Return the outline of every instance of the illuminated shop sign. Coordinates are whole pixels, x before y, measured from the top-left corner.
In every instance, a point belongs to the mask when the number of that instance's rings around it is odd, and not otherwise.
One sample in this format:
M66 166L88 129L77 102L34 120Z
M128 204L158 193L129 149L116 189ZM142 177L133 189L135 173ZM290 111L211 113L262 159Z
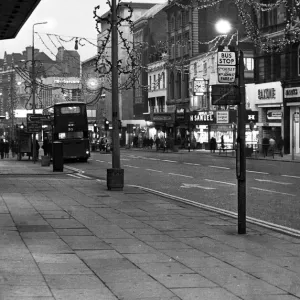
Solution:
M190 115L190 121L195 122L200 122L211 123L215 122L214 112L210 111L206 112L200 112L194 113Z
M258 89L258 99L263 100L276 99L276 92L275 88L267 88L265 89Z
M297 87L293 88L285 88L284 91L284 97L287 98L295 98L300 97L300 87Z

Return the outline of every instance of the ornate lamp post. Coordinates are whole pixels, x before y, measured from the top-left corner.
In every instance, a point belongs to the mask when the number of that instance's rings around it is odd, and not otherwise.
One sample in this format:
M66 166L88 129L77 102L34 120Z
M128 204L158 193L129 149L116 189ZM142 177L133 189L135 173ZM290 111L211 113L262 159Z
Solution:
M36 82L35 66L34 43L34 27L37 25L46 24L49 22L41 22L33 24L32 31L32 100L33 114L35 114L35 100ZM34 133L33 136L33 160L35 164L36 158L36 133Z

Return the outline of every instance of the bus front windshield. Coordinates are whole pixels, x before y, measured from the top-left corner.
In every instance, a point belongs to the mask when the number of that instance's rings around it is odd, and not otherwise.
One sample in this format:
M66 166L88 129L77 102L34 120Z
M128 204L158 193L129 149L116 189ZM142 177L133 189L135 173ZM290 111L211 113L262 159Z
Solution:
M72 131L70 132L62 132L58 133L58 138L61 139L82 139L84 135L83 136L83 131L78 131L74 132Z

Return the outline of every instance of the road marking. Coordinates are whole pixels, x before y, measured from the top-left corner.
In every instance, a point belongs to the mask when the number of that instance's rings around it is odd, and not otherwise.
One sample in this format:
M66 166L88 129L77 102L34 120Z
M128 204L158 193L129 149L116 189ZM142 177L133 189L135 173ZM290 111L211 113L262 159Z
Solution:
M215 168L226 169L230 170L231 169L227 167L215 166L210 165L209 167Z
M123 166L134 168L141 168L139 167L138 167L130 165L125 165Z
M234 218L238 219L238 214L234 212L222 209L204 204L184 198L172 195L155 190L148 188L140 186L134 185L130 185L128 186L134 187L165 198L167 199L171 199L182 203L189 204L193 206L217 213ZM300 237L300 231L295 229L268 222L258 219L250 217L246 217L247 222L267 228L286 234L297 237ZM107 181L103 181L104 184Z
M180 176L189 178L193 178L193 176L189 176L175 173L167 173L170 175Z
M84 173L84 171L73 167L71 167L67 165L66 166L67 168L71 170L75 171L79 173Z
M107 162L108 164L112 164L112 162Z
M201 164L193 163L185 163L183 164L190 165L199 166Z
M162 172L162 171L151 169L147 169L145 170L156 172Z
M277 183L275 184L289 185L293 183L284 182L281 182L269 180L261 179L255 179L257 181L262 182Z
M122 158L119 160L129 161L131 159L126 159Z
M291 194L287 193L279 192L272 190L262 189L254 187L250 187L253 189L267 192L281 194L283 195L296 196L295 194Z
M198 188L208 190L212 190L217 188L210 187L207 187L201 186L197 184L189 184L183 183L183 185L179 187L184 188Z
M253 173L262 174L269 175L269 173L256 171L246 170L246 172Z
M96 160L97 162L101 162L102 163L106 161Z
M300 179L300 177L298 176L286 175L282 175L280 176L287 177Z
M161 159L153 158L148 158L149 160L153 160L157 161Z
M220 183L224 184L231 185L235 186L237 184L225 182L221 181L217 181L208 179L205 179L206 181Z
M91 177L83 175L84 174L75 174L84 178L91 179Z
M77 178L77 179L81 179L82 178L78 176L73 174L68 174L66 175L71 176Z
M161 160L167 162L177 163L177 161L167 160Z

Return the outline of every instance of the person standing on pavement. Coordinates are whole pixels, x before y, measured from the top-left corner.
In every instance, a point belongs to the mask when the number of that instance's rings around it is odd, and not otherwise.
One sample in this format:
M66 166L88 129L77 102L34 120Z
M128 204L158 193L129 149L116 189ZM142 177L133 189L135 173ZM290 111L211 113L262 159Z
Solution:
M263 151L264 156L267 156L268 152L269 144L269 139L266 137L264 137L262 141L262 145Z
M224 152L225 150L224 137L222 134L221 139L221 147L223 150Z
M4 144L4 148L5 158L9 158L9 144L8 140L5 140Z
M4 147L4 143L3 139L0 139L0 151L1 159L5 158L4 157L5 148L4 150L5 145Z
M278 141L277 143L277 147L280 153L281 157L283 157L283 151L284 141L282 137L283 136L280 136Z

